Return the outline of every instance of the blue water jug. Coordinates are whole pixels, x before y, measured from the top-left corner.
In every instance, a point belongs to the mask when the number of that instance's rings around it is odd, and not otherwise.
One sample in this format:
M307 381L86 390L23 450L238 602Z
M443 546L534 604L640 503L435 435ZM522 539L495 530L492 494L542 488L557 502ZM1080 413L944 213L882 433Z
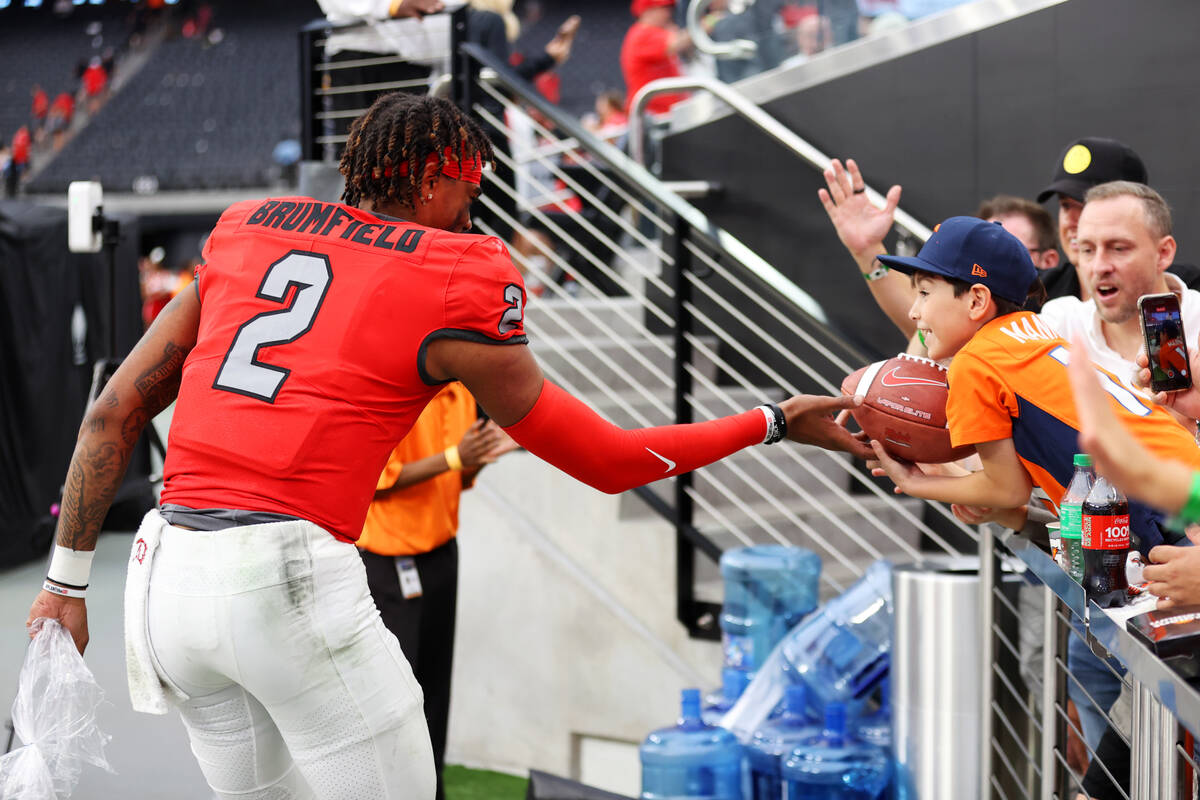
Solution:
M846 706L834 701L826 706L824 731L819 735L805 741L795 748L782 765L782 776L789 800L875 800L881 796L888 782L890 771L890 761L883 751L874 745L854 740L847 733Z
M684 689L682 693L681 716L675 726L654 731L646 739L639 750L642 769L642 800L742 800L743 749L733 734L723 728L706 725L700 717L700 693L698 689Z
M749 674L736 669L727 667L722 670L722 686L705 696L701 714L702 720L709 725L719 725L722 718L740 697L749 682Z
M855 738L868 743L873 744L890 753L892 742L892 710L890 704L890 680L886 678L880 682L880 705L877 710L862 715L855 722L853 727Z
M765 723L753 736L747 747L747 758L750 775L751 800L781 800L783 789L781 774L782 761L790 755L794 748L804 741L819 736L822 730L809 715L807 704L807 690L804 684L794 684L787 687L783 714Z
M745 741L764 723L782 699L787 685L801 681L807 685L810 710L819 714L829 702L845 702L854 714L858 713L871 692L888 671L892 633L891 565L879 560L855 584L805 619L785 636L738 701L723 719L723 724Z
M858 707L888 671L893 626L892 613L891 566L884 560L872 565L859 581L808 618L781 643L781 652L789 675L803 680L811 691L809 697L810 707L818 710L833 702L845 702Z
M803 548L774 545L764 545L727 550L721 556L720 565L725 591L720 624L722 631L725 665L754 675L780 639L817 606L821 561L816 554Z

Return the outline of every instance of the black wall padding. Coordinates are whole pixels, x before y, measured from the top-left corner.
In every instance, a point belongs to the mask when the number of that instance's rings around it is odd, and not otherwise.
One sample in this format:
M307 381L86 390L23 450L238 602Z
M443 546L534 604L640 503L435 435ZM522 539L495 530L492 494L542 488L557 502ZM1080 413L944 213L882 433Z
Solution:
M92 363L107 350L108 292L103 254L74 255L67 250L67 211L15 202L0 202L0 566L8 566L46 555L55 524L49 508L58 501L91 382ZM118 250L117 338L119 353L127 353L141 333L140 306L136 261L136 221L122 219L123 242ZM147 480L149 462L147 446L140 442L113 510L125 520L145 511L153 500ZM78 366L71 331L72 313L79 303L88 322L82 362Z

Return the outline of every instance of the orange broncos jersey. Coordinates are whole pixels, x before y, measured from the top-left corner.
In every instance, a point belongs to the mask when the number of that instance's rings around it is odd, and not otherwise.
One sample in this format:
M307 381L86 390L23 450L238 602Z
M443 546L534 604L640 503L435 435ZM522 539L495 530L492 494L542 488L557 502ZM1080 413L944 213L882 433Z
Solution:
M1020 312L999 317L985 324L955 356L948 371L949 393L946 412L953 446L959 446L1012 438L1018 455L1036 485L1040 486L1057 506L1073 473L1072 457L1078 450L1078 418L1066 369L1070 346L1031 312ZM1102 385L1113 398L1113 408L1122 422L1154 455L1200 468L1200 451L1190 433L1165 411L1121 383L1117 378L1097 367ZM1131 525L1148 547L1161 541L1161 535L1140 525L1131 501Z
M208 239L195 281L201 304L198 341L186 360L169 439L161 501L197 509L218 508L274 512L310 520L346 541L357 539L379 475L390 453L441 386L424 371L425 347L436 338L457 338L499 344L524 344L522 280L499 239L431 229L342 205L297 197L237 203L224 213Z

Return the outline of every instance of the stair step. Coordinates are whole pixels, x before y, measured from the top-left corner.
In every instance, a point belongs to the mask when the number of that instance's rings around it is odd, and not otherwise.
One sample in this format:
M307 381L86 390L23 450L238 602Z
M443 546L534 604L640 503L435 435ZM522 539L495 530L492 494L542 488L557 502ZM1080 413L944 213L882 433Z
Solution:
M525 310L525 323L532 340L555 338L572 338L577 334L583 337L612 337L614 330L624 336L630 332L631 326L640 329L644 327L645 312L639 300L632 297L615 298L581 298L569 301L552 298L531 298Z
M606 337L589 337L584 339L562 338L551 341L531 339L530 348L548 376L557 381L569 383L584 390L597 385L603 385L615 388L627 388L635 385L671 389L673 384L674 354L645 341L623 344ZM699 374L715 380L717 373L716 363L697 352L692 362ZM628 350L635 350L643 359L636 359Z

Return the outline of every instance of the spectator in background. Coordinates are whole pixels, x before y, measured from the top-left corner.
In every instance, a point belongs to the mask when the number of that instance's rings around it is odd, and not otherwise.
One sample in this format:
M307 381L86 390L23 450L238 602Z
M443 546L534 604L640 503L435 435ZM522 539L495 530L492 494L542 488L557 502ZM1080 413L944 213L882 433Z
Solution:
M668 77L677 77L683 74L679 58L693 47L690 36L676 24L674 18L675 0L633 0L630 11L637 19L625 36L620 53L621 67L626 86L626 95L630 104L640 89L653 80ZM673 105L687 97L687 93L664 93L651 98L646 108L651 114L667 113Z
M1087 296L1076 267L1080 260L1076 244L1077 228L1086 192L1092 187L1111 181L1127 181L1143 184L1149 184L1147 170L1140 156L1128 145L1113 139L1097 137L1084 137L1071 142L1058 158L1052 182L1037 197L1039 204L1052 200L1057 202L1059 243L1065 258L1057 268L1051 269L1042 275L1048 299L1071 296L1086 300ZM1200 288L1200 269L1192 265L1172 264L1169 271L1190 288Z
M56 152L60 150L65 140L65 135L71 124L73 116L75 102L71 92L61 92L52 103L47 119L47 129L52 137L53 147Z
M49 109L49 98L44 89L35 83L31 90L31 120L33 127L33 135L37 141L41 138Z
M1025 245L1040 275L1058 265L1060 257L1055 245L1056 235L1053 219L1042 206L1027 199L1009 195L998 195L982 202L975 215L985 220L998 222Z
M857 0L817 0L817 9L820 16L828 19L832 37L831 46L837 46L858 39L859 25L859 12Z
M1199 475L1184 464L1159 459L1149 452L1120 423L1111 409L1109 396L1100 385L1094 371L1072 362L1069 372L1080 422L1080 447L1094 457L1097 470L1130 495L1165 511L1182 516L1183 521L1193 526L1200 522ZM1159 598L1157 607L1161 609L1200 603L1200 547L1160 545L1151 550L1143 574L1150 592ZM1154 400L1178 413L1193 418L1200 418L1200 388L1199 384L1183 392L1154 394ZM1151 378L1145 354L1138 358L1140 386L1147 387ZM1193 372L1200 367L1200 350L1192 349L1190 361ZM1188 531L1192 545L1200 545L1200 537L1194 527ZM1071 343L1084 352L1088 350L1086 341L1079 337Z
M327 112L367 109L379 95L399 88L404 91L423 93L433 65L441 63L449 56L449 16L434 16L427 20L422 17L444 11L442 0L317 0L322 12L333 26L347 26L347 30L331 32L324 50L325 56L331 63L358 62L324 74L324 89L375 84L411 82L410 86L342 92L325 98ZM352 118L330 120L325 134L347 135ZM398 56L405 61L382 64L375 63L382 56ZM326 156L335 160L334 145L328 144Z
M99 109L107 93L108 77L99 57L93 57L90 61L82 76L82 85L87 105L88 115L94 115Z
M815 6L790 6L785 9L783 19L795 38L796 52L784 62L785 67L802 63L823 50L832 40L833 35L830 20L820 15Z
M407 435L393 450L380 477L357 544L365 567L369 589L386 627L396 636L424 694L424 713L429 729L437 777L437 800L445 797L442 775L446 745L455 631L458 572L457 532L460 492L471 487L481 469L517 445L491 420L477 419L476 400L460 382L451 382L428 403Z
M20 126L12 138L10 158L7 179L7 189L9 197L15 197L19 189L19 183L29 166L31 145L31 137L27 126Z
M549 71L566 62L570 55L582 19L577 15L568 16L542 52L527 56L513 53L512 46L520 33L520 24L512 9L514 0L469 0L468 40L485 48L504 63L512 64L517 75L536 84L543 94L556 92L553 81L539 80L549 76ZM499 207L503 213L496 212L487 204L478 202L473 213L482 225L517 249L527 249L517 236L510 220L519 217L516 198L500 186L517 189L517 180L512 165L505 160L514 158L516 146L509 135L527 121L514 119L520 112L506 110L503 103L484 92L477 103L492 119L504 122L503 127L484 117L479 118L482 127L498 151L493 179L484 181L481 194L492 204ZM554 103L557 97L547 97Z
M710 38L717 42L729 42L737 40L747 40L755 43L756 48L753 54L737 59L722 58L716 61L717 77L724 82L734 82L780 65L793 50L784 31L788 21L780 16L785 8L781 0L758 0L735 14L729 6L728 0L714 0L703 22Z
M0 141L0 176L3 180L5 190L5 196L10 197L15 196L16 188L15 183L15 179L12 175L12 162L11 151L7 143Z
M584 123L601 138L613 144L621 149L625 149L627 136L628 120L625 98L619 90L606 90L597 96L594 107L595 111L594 117Z

